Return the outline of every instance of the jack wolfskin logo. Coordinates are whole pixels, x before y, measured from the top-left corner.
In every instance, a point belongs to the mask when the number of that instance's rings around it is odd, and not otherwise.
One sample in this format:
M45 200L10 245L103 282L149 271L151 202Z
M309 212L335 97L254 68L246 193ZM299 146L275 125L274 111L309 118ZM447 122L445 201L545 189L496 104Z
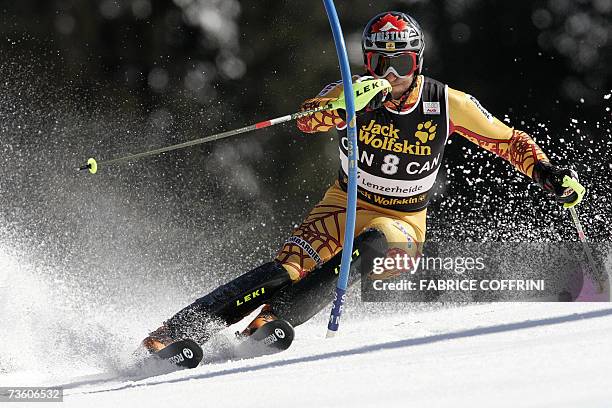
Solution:
M437 126L432 121L428 121L423 123L418 124L417 129L415 136L421 143L425 144L429 141L433 140L435 137Z
M358 138L359 142L376 149L393 152L421 156L426 156L431 155L431 148L428 146L423 146L418 142L412 145L405 137L402 141L400 137L400 129L392 122L388 124L379 124L374 120L370 120L370 122L361 126L359 130Z
M399 138L399 129L395 128L393 122L388 125L383 125L377 124L375 120L371 120L368 124L361 127L361 132L373 135L379 135L391 137L397 139Z

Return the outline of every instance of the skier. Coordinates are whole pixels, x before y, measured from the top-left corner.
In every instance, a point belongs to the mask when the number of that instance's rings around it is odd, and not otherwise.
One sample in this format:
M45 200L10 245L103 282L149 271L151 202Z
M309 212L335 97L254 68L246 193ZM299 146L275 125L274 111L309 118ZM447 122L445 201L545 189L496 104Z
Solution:
M473 96L453 89L435 80L422 75L425 45L423 31L414 18L402 12L391 11L379 14L368 22L362 35L362 48L366 74L353 79L386 78L392 86L391 93L379 92L357 116L359 163L358 199L355 230L354 270L360 249L368 246L389 251L402 251L411 256L419 255L426 235L426 213L431 191L441 164L447 138L454 132L510 162L517 170L533 180L567 206L578 205L584 194L584 188L575 191L564 184L563 176L578 177L572 170L554 166L529 135L507 126L492 115ZM262 310L243 332L243 336L250 336L265 323L281 318L295 326L307 320L331 302L341 256L344 231L348 161L345 115L344 111L323 111L298 119L296 126L305 133L325 132L335 127L339 132L340 167L338 179L278 252L275 260L258 267L211 292L180 311L144 339L143 344L150 352L155 352L180 339L189 338L202 345L221 329L239 321L262 305ZM303 103L302 109L307 110L323 106L340 95L343 87L340 80L325 87L318 96ZM350 274L352 284L359 274ZM398 271L391 271L388 276L394 276ZM396 246L388 249L388 243Z

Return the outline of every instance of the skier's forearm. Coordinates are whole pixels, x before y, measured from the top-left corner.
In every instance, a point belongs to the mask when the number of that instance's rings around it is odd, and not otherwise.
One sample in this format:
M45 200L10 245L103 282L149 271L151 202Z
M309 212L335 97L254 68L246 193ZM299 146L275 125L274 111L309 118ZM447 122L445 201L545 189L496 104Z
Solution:
M512 135L508 142L508 148L504 151L500 152L500 156L511 163L514 167L524 174L533 179L533 170L536 163L541 162L549 162L549 160L545 154L532 138L527 134L518 130L512 130Z
M488 151L493 153L508 161L522 173L532 178L534 165L539 162L549 162L548 158L531 137L524 132L509 127L492 115L472 96L449 88L449 107L451 132L455 132Z
M341 113L337 111L325 110L314 114L308 115L297 120L298 129L306 133L325 132L335 127L345 127L345 120L341 117ZM323 88L317 96L304 102L301 107L302 111L314 109L324 106L330 102L337 99L342 94L343 88L341 80L329 84Z
M464 128L459 129L455 128L455 131L474 143L508 161L519 171L529 177L533 179L533 169L535 164L539 162L550 162L545 154L532 138L527 134L519 130L509 129L506 135L494 137L484 136L474 132L471 132Z
M331 110L325 110L297 119L297 125L299 130L306 133L325 132L335 127L344 127L344 120L337 111ZM306 101L302 104L301 109L302 111L314 109L324 106L336 98L322 97L317 97Z

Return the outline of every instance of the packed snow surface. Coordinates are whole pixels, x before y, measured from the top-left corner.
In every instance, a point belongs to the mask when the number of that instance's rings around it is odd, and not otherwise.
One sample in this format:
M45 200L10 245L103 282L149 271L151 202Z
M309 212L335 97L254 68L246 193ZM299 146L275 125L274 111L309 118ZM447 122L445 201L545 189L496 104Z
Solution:
M0 375L2 384L21 385L65 385L65 407L170 406L218 406L229 407L289 405L293 408L319 406L510 407L608 407L612 396L610 369L612 362L612 309L608 303L506 303L432 308L419 308L406 304L405 309L353 316L348 312L337 338L325 339L325 313L296 329L296 338L291 348L280 354L207 366L138 380L123 378L118 373L89 371L76 375L78 368L46 375L23 371Z

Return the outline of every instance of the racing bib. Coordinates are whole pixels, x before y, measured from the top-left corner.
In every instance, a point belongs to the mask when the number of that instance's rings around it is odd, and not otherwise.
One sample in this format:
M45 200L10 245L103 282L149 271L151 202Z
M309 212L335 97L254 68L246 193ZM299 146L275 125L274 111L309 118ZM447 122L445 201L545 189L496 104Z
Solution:
M446 86L432 79L425 77L420 90L419 99L410 110L400 112L384 107L357 116L358 159L358 197L362 200L381 207L406 212L418 211L426 207L429 201L429 193L433 186L441 163L448 134L448 107ZM346 128L339 129L340 141L339 149L341 165L339 172L339 181L342 188L346 191L348 164L348 142Z

